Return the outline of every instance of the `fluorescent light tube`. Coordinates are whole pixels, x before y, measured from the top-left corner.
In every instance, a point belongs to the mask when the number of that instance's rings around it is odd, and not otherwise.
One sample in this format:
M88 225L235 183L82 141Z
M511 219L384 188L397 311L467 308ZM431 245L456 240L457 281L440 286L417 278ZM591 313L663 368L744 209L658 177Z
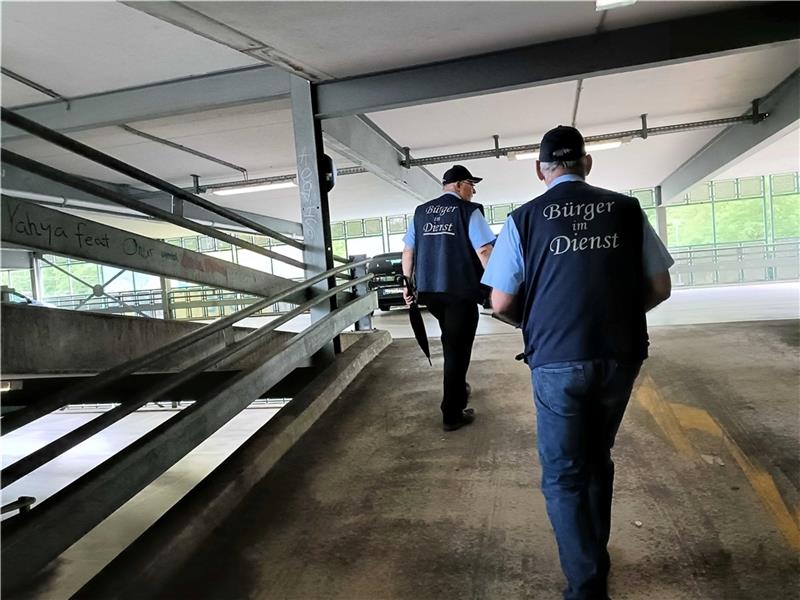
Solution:
M585 145L585 150L588 152L593 151L597 151L618 148L622 146L622 141L618 140L611 140L613 141L590 143Z
M596 11L610 10L613 9L631 5L635 3L638 0L596 0Z
M265 191L291 188L296 187L296 183L293 181L284 181L282 182L278 182L260 185L241 186L214 190L211 192L215 195L226 196Z
M514 153L512 152L507 155L508 160L523 160L534 159L538 158L538 152L532 152Z

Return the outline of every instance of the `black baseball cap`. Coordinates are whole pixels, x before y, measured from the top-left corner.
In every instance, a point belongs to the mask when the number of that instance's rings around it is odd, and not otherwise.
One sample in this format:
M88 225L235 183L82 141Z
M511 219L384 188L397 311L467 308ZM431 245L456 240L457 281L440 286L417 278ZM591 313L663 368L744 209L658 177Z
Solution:
M559 126L547 132L542 139L539 152L539 160L542 162L551 162L572 161L577 160L586 155L584 137L575 127L559 125Z
M459 165L455 165L444 173L442 181L443 184L448 184L463 181L469 181L476 184L483 180L482 178L473 176L466 167Z

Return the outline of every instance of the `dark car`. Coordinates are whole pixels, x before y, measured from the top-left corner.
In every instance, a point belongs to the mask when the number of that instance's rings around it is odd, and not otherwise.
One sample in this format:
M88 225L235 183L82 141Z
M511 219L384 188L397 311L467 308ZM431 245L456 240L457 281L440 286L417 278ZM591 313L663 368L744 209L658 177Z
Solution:
M370 287L377 291L378 301L378 306L381 311L388 311L391 306L401 306L405 305L403 294L402 253L398 252L375 255L367 265L368 272L374 274L374 278L370 282Z

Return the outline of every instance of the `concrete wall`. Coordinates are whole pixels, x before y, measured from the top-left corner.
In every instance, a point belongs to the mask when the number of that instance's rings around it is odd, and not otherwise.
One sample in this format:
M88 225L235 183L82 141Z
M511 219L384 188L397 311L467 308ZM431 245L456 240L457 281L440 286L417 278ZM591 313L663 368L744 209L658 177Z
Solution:
M2 340L0 351L3 378L27 376L98 372L152 351L202 326L198 323L162 320L55 309L42 307L4 304L0 309L0 333ZM144 372L167 372L174 371L221 348L224 342L220 332L188 349L180 352ZM227 368L242 368L256 362L263 351L273 344L288 337L289 333L273 332ZM251 329L234 327L234 339L240 339Z

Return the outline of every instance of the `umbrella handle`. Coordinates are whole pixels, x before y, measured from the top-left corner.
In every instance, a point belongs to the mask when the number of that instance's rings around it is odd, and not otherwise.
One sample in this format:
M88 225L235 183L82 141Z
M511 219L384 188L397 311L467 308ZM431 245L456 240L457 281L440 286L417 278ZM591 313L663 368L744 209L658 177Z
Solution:
M405 287L409 292L415 299L414 304L416 304L416 291L413 286L410 278L409 278L402 274L402 280Z

